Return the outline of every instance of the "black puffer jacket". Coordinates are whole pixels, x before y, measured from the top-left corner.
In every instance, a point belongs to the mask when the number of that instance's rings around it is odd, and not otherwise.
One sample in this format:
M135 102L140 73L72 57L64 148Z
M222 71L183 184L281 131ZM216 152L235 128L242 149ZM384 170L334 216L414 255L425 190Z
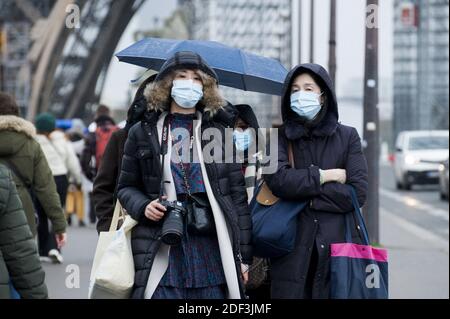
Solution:
M4 166L0 164L0 299L10 299L10 293L9 280L23 299L44 299L48 298L47 288L45 284L45 274L40 263L37 247L29 227L11 172Z
M131 298L144 299L145 289L153 262L160 245L161 223L156 223L149 220L144 216L145 207L152 201L158 198L162 176L160 160L160 143L158 139L157 122L161 114L157 112L148 112L145 116L145 120L131 128L125 148L118 188L118 198L131 217L140 223L132 230L132 246L136 272L134 289ZM251 244L251 219L247 204L247 198L244 180L240 164L213 163L205 165L212 189L230 227L237 273L240 274L241 257L243 263L251 264L252 260ZM217 128L225 137L225 125L216 119L229 117L220 110L213 119L205 112L203 116L202 127L202 132L209 128ZM243 285L240 281L241 293L243 293Z

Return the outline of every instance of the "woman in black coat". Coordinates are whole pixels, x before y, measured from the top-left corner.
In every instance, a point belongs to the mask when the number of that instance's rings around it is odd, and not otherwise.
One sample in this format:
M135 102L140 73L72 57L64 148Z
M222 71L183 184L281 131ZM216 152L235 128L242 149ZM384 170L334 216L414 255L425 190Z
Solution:
M338 122L338 107L332 81L324 68L316 64L303 64L294 68L286 78L282 103L283 126L280 130L278 168L276 173L265 178L274 195L287 200L309 201L309 206L300 213L295 248L293 252L280 258L272 260L272 298L300 299L321 298L328 298L330 289L330 244L345 242L345 215L353 211L350 189L348 185L353 186L356 191L360 207L365 203L367 196L367 163L362 151L360 138L355 128L343 125ZM288 158L288 143L292 143L295 163L295 169L290 166ZM351 228L354 243L361 243L360 235L353 221Z
M145 92L149 109L142 121L131 128L126 142L118 188L118 199L138 225L133 228L131 238L136 273L132 298L144 299L194 299L229 298L238 299L244 297L244 281L247 276L248 265L252 263L251 240L252 227L245 186L240 164L215 157L213 162L205 160L211 150L205 151L206 147L213 145L213 155L226 154L224 139L228 132L220 119L228 117L223 114L226 103L218 92L218 76L203 60L200 56L192 52L178 52L164 64L154 83L148 86ZM185 229L180 246L170 246L163 243L161 239L163 225L169 213L159 200L162 179L165 198L170 201L177 200L183 202L183 206L191 200L192 193L205 195L211 207L215 230L210 235L199 235ZM162 156L167 145L167 154L162 162ZM208 133L221 134L210 138ZM228 136L232 142L232 128ZM197 156L199 161L190 161ZM190 159L185 162L187 153Z

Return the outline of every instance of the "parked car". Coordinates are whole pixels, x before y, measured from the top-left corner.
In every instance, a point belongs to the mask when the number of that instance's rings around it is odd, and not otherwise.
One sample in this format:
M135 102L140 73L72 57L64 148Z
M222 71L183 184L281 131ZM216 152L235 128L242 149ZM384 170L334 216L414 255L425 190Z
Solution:
M397 189L403 189L410 190L413 185L422 184L439 184L439 168L442 162L448 159L449 151L449 131L404 131L397 136L394 166Z
M446 161L441 164L439 168L440 182L440 195L442 200L449 200L449 159L446 160Z

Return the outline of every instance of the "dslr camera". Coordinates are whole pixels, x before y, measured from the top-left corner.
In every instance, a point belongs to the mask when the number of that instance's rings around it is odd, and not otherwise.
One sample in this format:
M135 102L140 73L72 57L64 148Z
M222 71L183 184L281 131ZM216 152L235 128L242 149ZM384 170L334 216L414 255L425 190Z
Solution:
M160 200L160 204L164 206L167 210L165 218L162 227L161 239L163 243L172 246L176 246L180 244L184 233L184 218L186 213L182 203L178 201L174 201Z

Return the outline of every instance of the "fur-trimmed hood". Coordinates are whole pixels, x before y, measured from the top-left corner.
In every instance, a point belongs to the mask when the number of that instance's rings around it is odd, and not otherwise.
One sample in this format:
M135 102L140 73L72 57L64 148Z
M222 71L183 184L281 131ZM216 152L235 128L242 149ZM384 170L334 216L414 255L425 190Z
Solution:
M36 135L36 129L34 125L30 122L23 119L19 117L10 115L6 116L1 115L3 116L0 116L0 134L2 130L3 131L13 131L27 135L29 137L34 138Z
M221 109L228 104L221 95L218 85L218 77L215 71L205 62L201 56L193 52L185 51L187 52L178 52L172 57L167 60L161 68L155 82L148 84L143 94L147 100L149 111L157 111L161 112L168 111L172 100L171 93L175 76L177 70L184 69L195 70L198 75L201 79L203 84L203 97L199 102L197 109L205 113L209 113L210 116L213 116Z
M148 111L157 111L161 112L168 111L172 100L171 93L172 87L173 85L174 73L171 73L161 80L159 81L148 84L144 92L144 95L148 103ZM201 76L203 84L203 97L199 103L199 107L203 112L208 113L213 116L220 110L224 108L227 104L225 100L221 95L215 79L200 70L196 72Z
M36 130L33 124L19 117L15 116L3 116L3 114L0 118L0 156L11 156L15 154L21 150L24 145L30 141L35 142Z

